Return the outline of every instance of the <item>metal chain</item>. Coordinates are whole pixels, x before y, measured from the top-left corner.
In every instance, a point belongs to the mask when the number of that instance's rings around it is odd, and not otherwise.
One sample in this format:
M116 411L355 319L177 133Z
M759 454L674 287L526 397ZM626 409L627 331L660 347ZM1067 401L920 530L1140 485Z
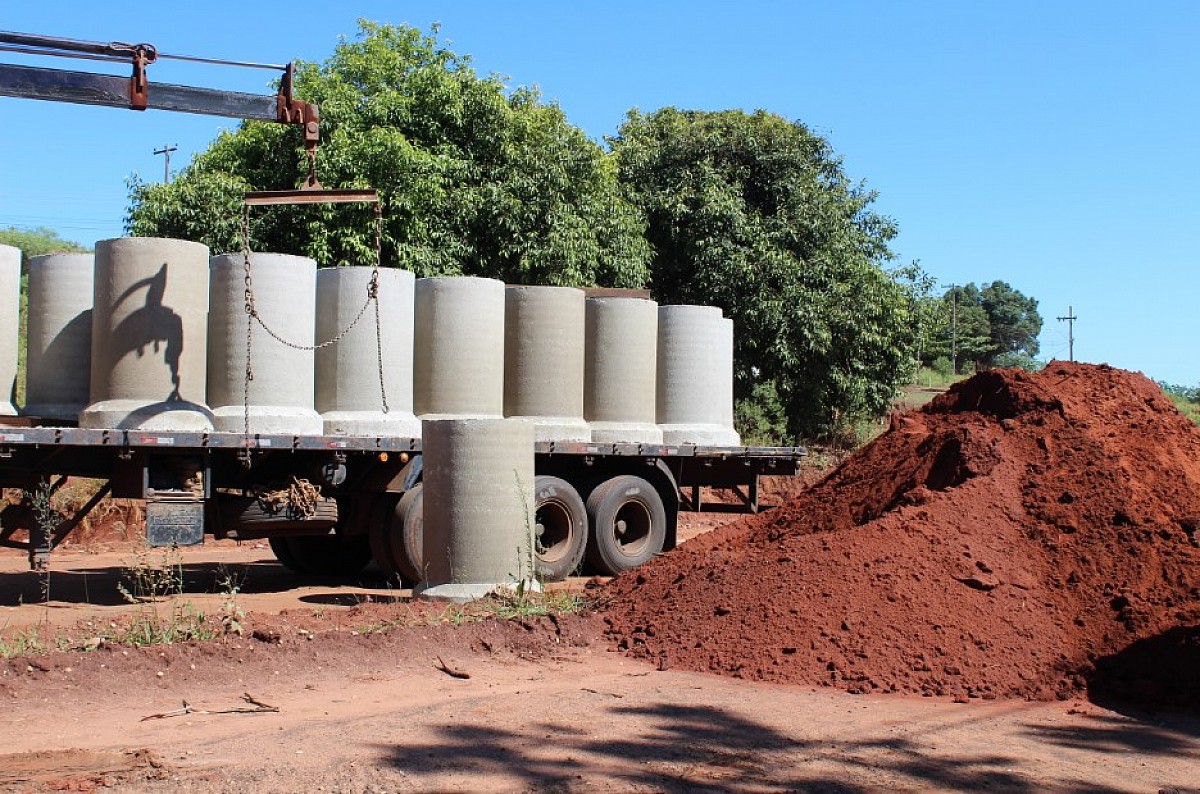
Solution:
M294 349L304 351L316 351L336 344L343 340L365 315L372 301L376 299L374 295L370 295L370 286L368 292L368 297L354 319L348 325L329 340L311 345L298 344L283 338L266 324L255 310L251 316L266 333L274 339L285 346Z
M382 211L381 202L376 202L374 209L375 241L375 263L368 292L374 300L377 360L381 398L382 412L386 415L389 411L385 382L384 365L382 346L381 313L380 302L378 298L379 280L379 275L382 264Z
M254 376L252 364L252 347L253 331L252 318L257 314L254 303L251 267L250 232L250 204L244 206L242 222L243 254L244 260L244 306L246 314L246 349L243 400L244 437L245 455L243 462L246 467L250 466L249 442L250 438L249 407L250 386Z
M263 510L271 514L283 513L288 519L299 520L312 518L316 513L322 497L321 489L307 480L293 476L291 482L287 487L271 490L255 491L255 499Z

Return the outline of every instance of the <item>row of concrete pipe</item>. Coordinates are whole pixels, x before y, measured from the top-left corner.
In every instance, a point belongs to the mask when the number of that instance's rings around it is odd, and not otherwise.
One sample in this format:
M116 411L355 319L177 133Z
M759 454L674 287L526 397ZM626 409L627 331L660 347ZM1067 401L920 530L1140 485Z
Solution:
M249 257L254 300L262 324L246 322L247 269L243 253L212 256L203 244L173 239L127 237L100 241L93 254L50 254L29 262L26 403L21 409L0 400L0 413L39 416L46 424L76 422L82 427L180 431L421 436L421 420L510 417L532 425L534 440L723 445L739 445L732 410L732 323L715 306L662 306L641 297L589 297L574 287L508 286L495 279L472 277L415 278L407 271L389 268L379 270L379 319L367 299L372 267L318 268L311 258L258 252ZM20 251L0 245L0 383L13 384L16 372ZM336 338L336 343L312 350L312 345Z

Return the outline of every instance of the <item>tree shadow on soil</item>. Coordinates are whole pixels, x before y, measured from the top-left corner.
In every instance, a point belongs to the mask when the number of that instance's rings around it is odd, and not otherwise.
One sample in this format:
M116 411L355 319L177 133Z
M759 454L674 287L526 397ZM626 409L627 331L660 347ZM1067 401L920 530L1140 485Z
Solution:
M1155 756L1172 757L1181 753L1194 752L1195 742L1187 740L1188 736L1200 736L1200 720L1176 715L1165 718L1143 713L1142 719L1119 716L1114 717L1098 715L1090 717L1093 724L1086 726L1025 725L1025 733L1036 740L1071 749L1114 754L1136 753L1149 759Z
M771 727L715 707L661 704L647 708L611 707L595 715L595 722L630 720L629 739L614 741L592 738L584 720L568 726L554 722L531 723L522 728L473 725L447 725L442 728L442 741L430 745L382 746L392 767L408 776L443 775L449 770L466 781L481 773L510 775L514 789L548 791L574 790L605 783L623 788L669 792L726 791L794 791L844 793L874 791L899 785L903 787L1030 792L1046 790L1047 781L1031 779L1017 771L1022 759L1001 755L958 757L929 753L911 739L890 736L850 742L797 740ZM1054 781L1056 790L1068 792L1115 792L1088 782Z

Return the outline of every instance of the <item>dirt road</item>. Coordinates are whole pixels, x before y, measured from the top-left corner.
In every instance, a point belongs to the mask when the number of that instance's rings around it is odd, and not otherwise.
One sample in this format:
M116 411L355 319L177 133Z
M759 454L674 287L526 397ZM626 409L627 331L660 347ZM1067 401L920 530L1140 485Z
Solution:
M13 658L1 664L0 791L87 790L100 785L135 791L745 791L802 790L843 792L875 790L1145 791L1198 785L1200 764L1200 718L1114 712L1083 701L1040 703L849 695L654 668L610 652L594 620L533 618L458 624L415 609L377 581L358 586L299 579L283 571L264 548L217 545L184 555L185 600L213 611L227 595L213 592L220 566L245 573L238 601L248 633L212 642L137 649L103 646L99 650ZM38 585L14 553L0 557L0 623L65 627L100 623L142 608L122 603L113 586L129 553L58 554L52 579L53 607L29 605ZM246 714L243 693L280 710ZM441 666L471 677L452 678Z

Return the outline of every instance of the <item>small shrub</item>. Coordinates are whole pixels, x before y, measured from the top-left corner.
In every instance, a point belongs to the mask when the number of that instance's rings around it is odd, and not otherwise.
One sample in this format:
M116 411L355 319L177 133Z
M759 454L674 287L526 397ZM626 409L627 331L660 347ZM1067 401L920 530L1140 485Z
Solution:
M756 384L747 398L736 401L734 421L743 444L767 446L789 446L792 442L788 433L786 412L773 382L763 381Z

